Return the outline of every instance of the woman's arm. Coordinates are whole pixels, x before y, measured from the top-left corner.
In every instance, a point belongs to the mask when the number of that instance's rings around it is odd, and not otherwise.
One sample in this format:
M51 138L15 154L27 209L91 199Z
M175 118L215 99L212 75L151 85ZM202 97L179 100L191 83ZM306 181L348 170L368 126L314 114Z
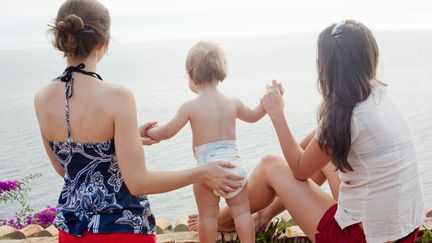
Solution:
M189 120L189 112L187 103L184 103L179 109L175 116L167 123L161 126L154 126L148 129L144 129L145 135L150 138L156 141L159 141L168 139L172 137L178 133L187 123ZM142 126L141 125L140 130L141 136L142 134Z
M267 92L261 101L261 103L268 114L276 131L282 151L294 175L297 179L304 180L308 179L325 166L329 162L331 158L326 151L321 150L318 142L314 137L311 140L305 150L296 142L289 128L284 112L284 106L281 94L277 82L273 80L272 86L267 89Z
M54 168L58 175L59 175L63 178L65 173L63 169L56 158L55 157L53 152L50 146L49 145L48 141L44 136L41 132L41 134L45 150Z
M233 167L231 164L223 162L217 163L207 166L202 166L191 169L174 171L149 171L146 167L143 154L144 152L137 127L137 121L135 103L133 95L130 91L119 87L111 97L115 100L113 109L115 110L114 119L115 132L114 137L117 157L120 169L126 184L131 193L135 195L161 193L177 189L193 183L202 182L212 186L216 190L225 193L232 191L240 187L240 183L235 180L242 180L241 177L225 172L224 167Z
M251 123L257 122L259 120L263 117L264 117L266 113L261 104L259 104L253 109L251 109L243 104L241 100L237 99L235 99L235 101L237 105L237 116L240 120Z

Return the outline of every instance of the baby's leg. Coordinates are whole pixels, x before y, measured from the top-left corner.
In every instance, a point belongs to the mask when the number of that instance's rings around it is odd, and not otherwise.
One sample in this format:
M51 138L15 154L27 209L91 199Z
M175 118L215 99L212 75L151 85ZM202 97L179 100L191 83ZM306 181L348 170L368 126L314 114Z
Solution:
M196 203L198 208L199 216L199 238L200 242L205 243L215 243L217 234L217 218L219 211L219 202L220 198L214 195L212 190L203 183L195 183L193 187Z
M247 190L247 183L241 191L234 197L226 200L235 223L235 227L240 239L240 242L245 243L251 243L255 242L255 228L251 213L250 208Z

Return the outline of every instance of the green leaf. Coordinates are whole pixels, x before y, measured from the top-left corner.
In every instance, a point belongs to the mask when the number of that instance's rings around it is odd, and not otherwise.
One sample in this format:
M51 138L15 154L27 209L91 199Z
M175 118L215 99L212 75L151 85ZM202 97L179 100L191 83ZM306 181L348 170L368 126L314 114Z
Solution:
M422 237L422 243L428 243L432 241L432 232L423 225L424 229Z

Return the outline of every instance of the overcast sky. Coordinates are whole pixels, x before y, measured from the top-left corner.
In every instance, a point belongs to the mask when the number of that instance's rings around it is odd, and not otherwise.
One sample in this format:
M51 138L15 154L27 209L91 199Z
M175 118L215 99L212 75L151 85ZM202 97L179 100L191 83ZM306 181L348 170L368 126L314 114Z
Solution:
M215 1L193 0L100 0L110 10L112 21L112 37L119 43L140 42L152 40L171 39L193 37L204 37L234 35L276 33L305 32L317 32L330 24L348 18L357 20L364 23L373 30L391 30L432 29L432 0L415 0L411 1L393 0L359 0L355 1L333 0L312 0L306 1L272 0L221 0ZM47 24L52 22L62 1L58 0L0 0L0 49L30 48L49 45L49 38L46 34Z

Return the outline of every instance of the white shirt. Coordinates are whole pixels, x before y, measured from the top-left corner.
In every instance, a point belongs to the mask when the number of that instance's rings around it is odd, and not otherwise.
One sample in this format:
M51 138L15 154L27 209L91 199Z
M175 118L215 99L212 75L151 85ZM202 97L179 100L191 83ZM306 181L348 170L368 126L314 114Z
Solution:
M348 161L354 171L346 173L338 172L341 182L339 194L338 207L335 218L342 229L356 223L362 222L363 227L367 242L383 242L397 240L407 235L424 222L424 205L414 141L410 129L397 106L385 87L378 85L372 91L368 99L358 104L353 110L351 126L351 149L348 157Z

